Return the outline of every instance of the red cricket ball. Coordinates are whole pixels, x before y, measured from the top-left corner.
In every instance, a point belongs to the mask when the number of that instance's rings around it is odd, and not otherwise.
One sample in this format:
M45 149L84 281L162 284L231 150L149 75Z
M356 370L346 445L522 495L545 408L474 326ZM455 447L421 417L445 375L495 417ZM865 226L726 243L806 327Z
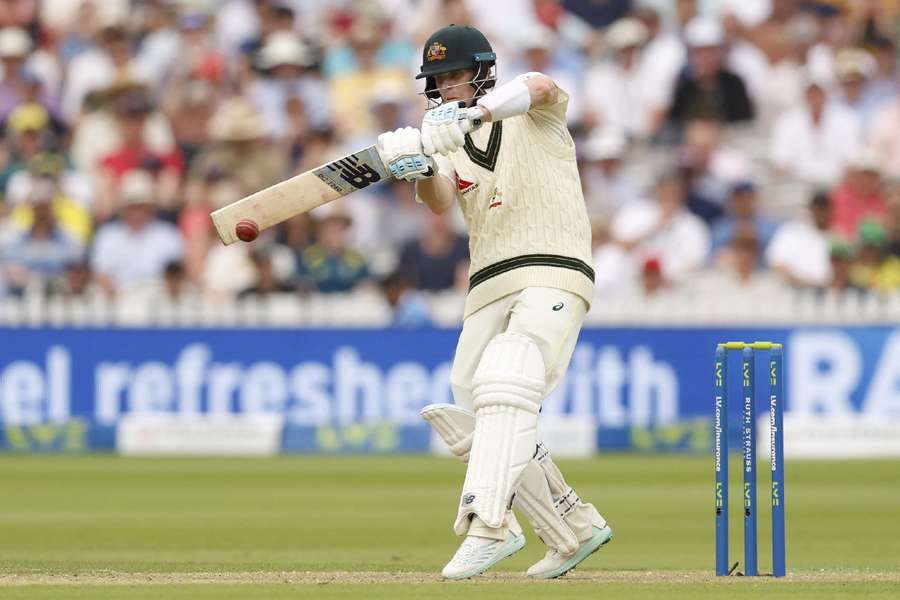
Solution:
M256 239L259 233L259 227L255 221L248 219L242 219L236 224L235 229L236 236L242 241L246 242L250 242Z

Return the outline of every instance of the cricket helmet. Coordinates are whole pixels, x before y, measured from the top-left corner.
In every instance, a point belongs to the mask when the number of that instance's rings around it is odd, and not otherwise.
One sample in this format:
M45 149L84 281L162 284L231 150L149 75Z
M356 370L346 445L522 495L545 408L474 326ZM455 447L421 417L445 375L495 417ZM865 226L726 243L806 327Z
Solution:
M425 96L432 100L440 100L440 93L436 86L435 75L465 69L473 69L475 73L472 83L476 91L476 98L493 87L496 79L492 71L496 62L496 55L487 39L478 29L468 26L452 24L433 33L425 43L421 69L416 79L426 78Z

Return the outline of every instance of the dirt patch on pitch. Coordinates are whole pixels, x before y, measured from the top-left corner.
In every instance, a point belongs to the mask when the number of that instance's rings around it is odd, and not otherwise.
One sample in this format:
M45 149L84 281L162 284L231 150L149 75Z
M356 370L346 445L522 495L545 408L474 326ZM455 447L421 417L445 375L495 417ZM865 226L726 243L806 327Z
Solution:
M205 572L183 573L134 573L110 571L92 571L76 573L42 573L0 574L0 586L39 585L164 585L187 584L278 584L301 585L350 584L424 584L442 582L437 573L408 572L356 572L342 571L320 572L303 571L285 572ZM745 578L741 577L718 578L707 572L699 571L590 571L574 572L558 580L532 582L539 585L564 585L568 582L577 583L602 583L617 582L641 584L668 583L694 584L703 582L738 585L742 582L856 582L875 581L900 582L900 572L840 572L828 571L792 573L780 581L770 577ZM477 583L532 581L518 573L489 573L471 581ZM458 582L463 586L469 582Z

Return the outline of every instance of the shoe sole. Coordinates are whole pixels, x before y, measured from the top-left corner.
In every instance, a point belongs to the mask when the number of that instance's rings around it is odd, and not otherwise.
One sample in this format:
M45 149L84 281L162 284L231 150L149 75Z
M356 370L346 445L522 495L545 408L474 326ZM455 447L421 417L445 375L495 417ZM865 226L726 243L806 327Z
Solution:
M499 562L524 548L525 544L525 538L523 534L515 537L512 544L507 543L502 551L493 559L484 565L459 575L451 576L443 576L444 579L451 580L459 580L470 579L484 573Z
M556 569L545 574L530 575L529 577L536 579L555 579L563 576L575 569L578 565L613 539L613 532L608 526L599 531L604 535L595 535L586 545L579 549L574 556L561 566ZM608 535L604 534L608 530Z

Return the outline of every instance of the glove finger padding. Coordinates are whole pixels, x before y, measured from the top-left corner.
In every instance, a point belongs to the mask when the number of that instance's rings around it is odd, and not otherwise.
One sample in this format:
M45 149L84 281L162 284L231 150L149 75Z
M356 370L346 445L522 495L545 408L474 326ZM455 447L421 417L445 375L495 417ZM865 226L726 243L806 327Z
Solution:
M403 143L405 149L412 151L414 153L421 153L422 149L420 132L416 128L410 127L406 127L400 130L402 135L400 137Z
M423 125L421 136L423 151L427 156L431 156L437 152L434 142L432 132L433 134L433 128L427 125Z
M439 151L443 154L448 154L459 148L463 143L457 144L454 137L453 131L458 129L455 123L441 126L440 136L441 144L443 148ZM459 139L462 139L461 134Z
M464 124L468 124L468 120L461 120L448 126L448 130L453 144L453 151L463 146L465 142L465 133L462 128Z

